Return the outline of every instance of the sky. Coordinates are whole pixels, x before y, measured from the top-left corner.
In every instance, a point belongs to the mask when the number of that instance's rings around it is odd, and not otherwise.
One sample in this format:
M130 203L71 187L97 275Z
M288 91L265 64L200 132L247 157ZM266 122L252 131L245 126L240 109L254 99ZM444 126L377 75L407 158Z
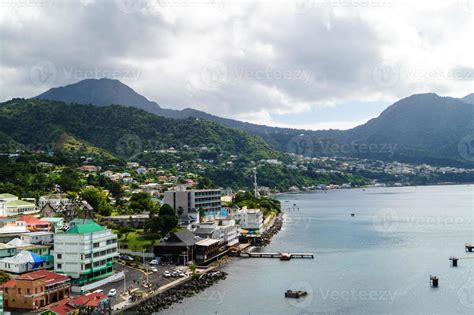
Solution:
M52 87L63 86L85 79L107 77L120 80L142 95L166 108L194 108L219 116L274 126L312 129L347 129L363 123L379 114L389 105L412 94L432 92L445 96L461 97L474 92L474 2L469 0L450 1L366 0L246 0L68 0L0 0L0 102L16 97L33 97Z

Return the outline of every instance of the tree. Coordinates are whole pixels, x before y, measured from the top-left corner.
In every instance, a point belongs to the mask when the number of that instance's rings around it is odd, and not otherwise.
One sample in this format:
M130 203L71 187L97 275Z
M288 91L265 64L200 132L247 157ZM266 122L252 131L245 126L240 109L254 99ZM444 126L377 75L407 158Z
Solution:
M104 191L98 188L92 187L94 188L86 188L82 190L81 194L82 198L90 204L94 209L96 211L101 215L105 216L109 216L112 212L112 208Z
M3 271L0 271L0 284L2 284L10 280L11 278L9 274Z
M126 241L128 237L129 233L137 231L136 230L136 229L130 226L125 226L121 228L120 228L119 232L121 235L125 235L124 241Z
M156 212L157 205L156 207L155 203L151 200L151 195L147 193L141 192L139 193L133 194L131 198L129 203L129 207L132 211L134 213L140 213L147 212L152 213Z
M72 192L77 192L79 191L81 186L80 179L80 175L78 171L74 169L69 167L65 167L62 171L61 175L58 181L58 183L60 186L62 191L65 192L71 191Z
M163 204L160 209L159 214L161 216L168 215L172 216L176 216L176 213L174 209L168 204Z

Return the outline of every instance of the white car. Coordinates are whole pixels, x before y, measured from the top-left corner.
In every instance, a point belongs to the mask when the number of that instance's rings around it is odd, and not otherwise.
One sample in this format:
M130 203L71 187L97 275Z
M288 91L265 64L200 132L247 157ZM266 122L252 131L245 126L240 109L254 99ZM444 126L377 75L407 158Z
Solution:
M179 272L177 271L173 271L172 274L173 277L178 277L179 276Z
M108 292L108 296L110 297L114 297L117 293L117 290L114 288L113 288Z
M150 261L150 265L158 265L158 260L155 259Z
M183 271L179 271L178 273L179 277L185 277L186 275Z
M163 276L167 278L170 277L171 277L171 273L168 271L164 271Z
M155 273L159 271L158 270L156 267L151 267L150 270Z
M104 293L103 289L98 289L92 292L95 293L99 293L103 294Z

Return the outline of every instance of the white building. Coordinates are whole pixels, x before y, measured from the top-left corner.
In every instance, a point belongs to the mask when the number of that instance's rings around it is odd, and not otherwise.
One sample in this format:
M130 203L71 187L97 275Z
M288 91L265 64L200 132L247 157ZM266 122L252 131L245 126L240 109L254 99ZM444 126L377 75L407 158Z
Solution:
M263 220L264 222L263 213L258 209L249 209L245 208L238 210L234 217L239 224L242 229L247 230L249 234L260 234L264 232Z
M193 233L197 236L201 238L206 238L215 239L219 240L219 244L222 245L232 246L238 243L239 232L239 228L234 221L236 220L228 219L226 220L218 220L214 222L208 222L196 224L195 228L193 229Z
M54 238L55 250L54 252L55 264L54 268L55 272L68 275L72 280L72 284L80 286L110 276L114 271L114 257L118 256L117 245L117 236L110 230L103 227L92 220L77 219L71 222L71 228L63 233L56 233Z
M18 216L19 215L30 214L38 212L37 208L35 204L27 201L21 200L17 197L13 195L9 194L0 194L0 217Z
M16 255L12 257L7 257L0 260L0 270L4 271L9 273L20 274L37 270L42 269L47 269L52 267L51 262L46 260L44 257L29 251L23 250Z
M38 205L40 209L44 207L46 204L50 204L51 206L56 207L60 205L67 205L72 203L70 199L66 194L53 194L51 195L41 196L38 201Z
M26 242L32 244L52 244L54 241L54 234L55 233L51 232L39 231L41 232L36 232L24 233L21 235L21 239Z
M201 208L205 211L206 215L215 213L221 210L221 189L211 189L207 190L183 190L165 191L163 202L172 206L177 212L178 216L187 216L191 213L198 212Z

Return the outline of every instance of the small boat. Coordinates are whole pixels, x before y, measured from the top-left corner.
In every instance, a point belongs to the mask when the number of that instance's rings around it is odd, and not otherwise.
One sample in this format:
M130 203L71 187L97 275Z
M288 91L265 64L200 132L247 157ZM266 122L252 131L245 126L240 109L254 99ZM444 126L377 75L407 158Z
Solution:
M287 290L285 293L285 298L298 298L306 296L308 293L305 291L299 291Z
M289 253L280 253L280 260L285 261L287 261L291 259L291 254Z
M356 215L353 213L351 213L351 217L354 217Z

